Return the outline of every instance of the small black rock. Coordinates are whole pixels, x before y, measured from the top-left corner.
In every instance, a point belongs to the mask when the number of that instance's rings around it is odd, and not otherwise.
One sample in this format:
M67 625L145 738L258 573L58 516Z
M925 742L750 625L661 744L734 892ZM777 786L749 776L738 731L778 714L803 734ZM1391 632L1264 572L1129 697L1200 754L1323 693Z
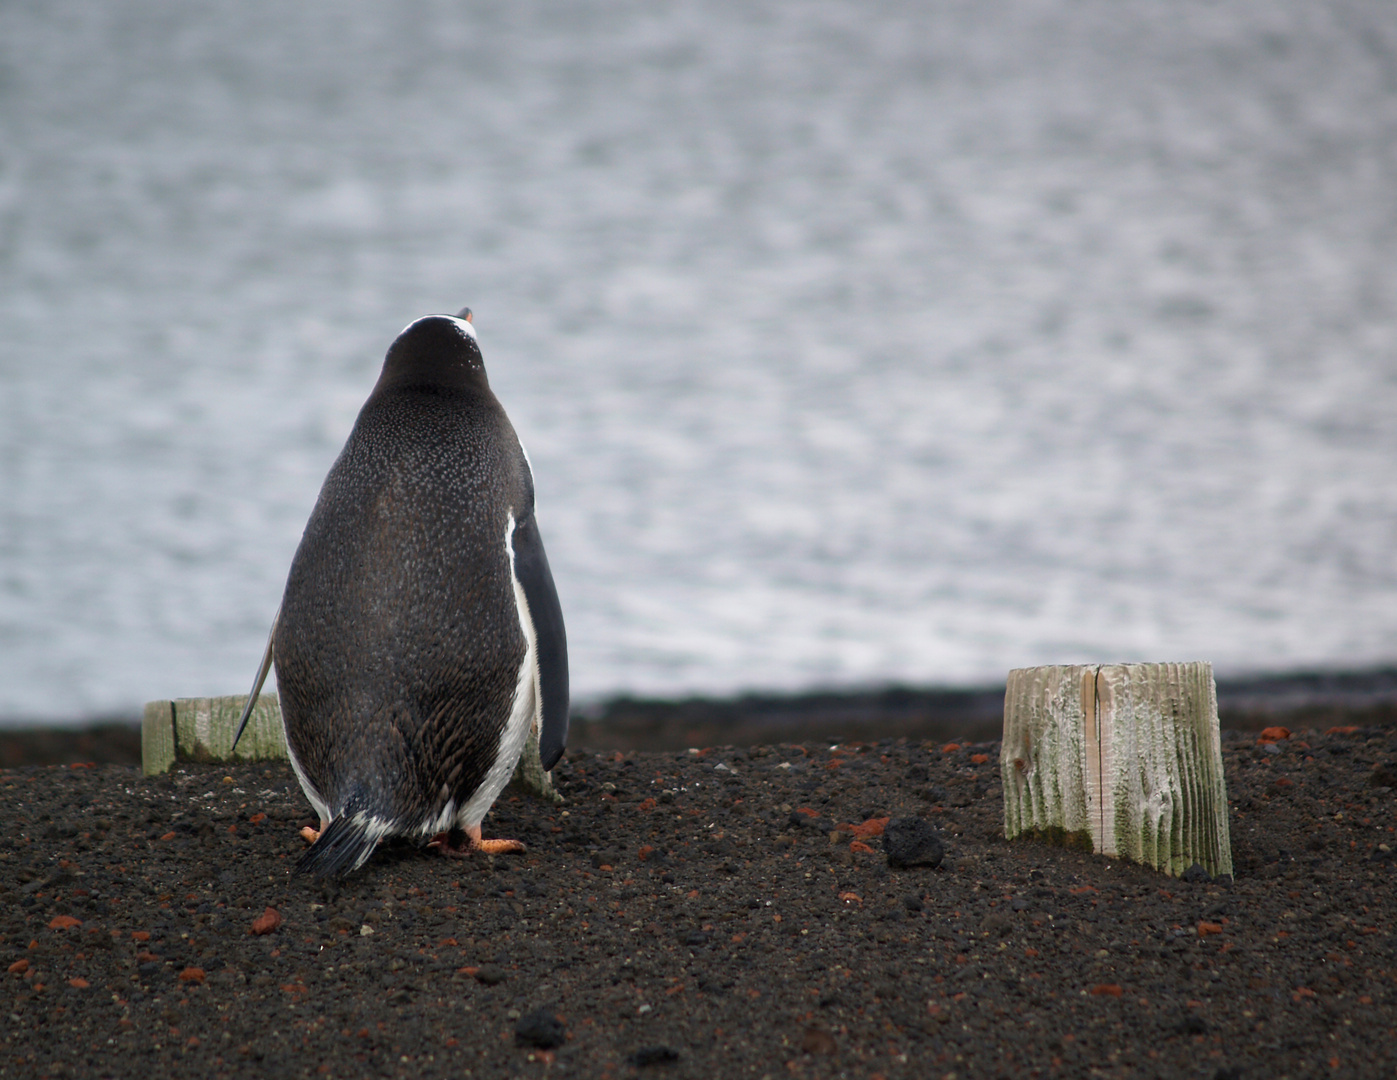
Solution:
M521 1017L515 1026L515 1041L517 1046L527 1046L547 1050L556 1049L566 1041L566 1029L551 1007L541 1007Z
M1178 1026L1177 1030L1181 1034L1194 1036L1199 1035L1206 1035L1209 1031L1209 1025L1199 1016L1192 1014L1185 1017Z
M679 1051L667 1046L659 1045L639 1049L628 1057L628 1062L635 1067L643 1067L668 1064L678 1061L680 1057Z
M491 965L487 965L479 968L475 975L476 980L480 983L487 986L495 986L505 981L505 973L498 967Z
M1375 766L1368 779L1368 786L1375 787L1397 787L1397 765L1388 763Z
M898 868L920 866L935 867L940 864L944 855L944 847L936 831L929 822L917 817L903 817L891 820L885 828L883 839L889 865Z
M1189 883L1207 883L1213 881L1211 876L1199 863L1193 863L1181 876L1182 880Z

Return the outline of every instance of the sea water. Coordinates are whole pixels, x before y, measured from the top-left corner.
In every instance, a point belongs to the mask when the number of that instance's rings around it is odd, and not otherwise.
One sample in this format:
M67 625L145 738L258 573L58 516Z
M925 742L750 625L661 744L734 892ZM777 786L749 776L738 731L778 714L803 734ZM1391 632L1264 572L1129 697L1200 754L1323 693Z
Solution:
M1223 673L1390 663L1397 652L1397 24L1383 0L1156 3L1152 0L545 2L124 3L51 2L0 7L0 718L12 722L130 714L146 699L246 691L312 502L396 333L417 316L472 306L490 377L534 461L540 520L564 608L578 697L998 681L1009 668L1051 662L1211 659Z

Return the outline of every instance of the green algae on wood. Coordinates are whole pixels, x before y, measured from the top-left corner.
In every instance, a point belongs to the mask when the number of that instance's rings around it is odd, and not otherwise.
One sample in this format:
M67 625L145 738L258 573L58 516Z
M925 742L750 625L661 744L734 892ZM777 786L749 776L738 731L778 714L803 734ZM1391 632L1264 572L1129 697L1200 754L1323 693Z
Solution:
M163 700L149 702L145 705L142 724L142 753L143 773L148 776L166 772L176 760L173 701Z
M1209 663L1187 663L1056 666L1011 671L1007 685L1001 762L1004 787L1005 837L1085 833L1096 853L1143 863L1176 877L1196 861L1213 875L1232 873L1225 781L1223 776L1215 688Z
M562 795L556 791L551 781L551 772L543 769L539 747L540 732L537 722L533 722L521 756L517 763L509 785L548 802L559 804L565 801Z
M246 695L154 701L145 706L143 721L143 771L148 775L165 772L177 761L222 763L288 759L278 700L275 694L261 694L236 750L232 749L233 735L247 699Z

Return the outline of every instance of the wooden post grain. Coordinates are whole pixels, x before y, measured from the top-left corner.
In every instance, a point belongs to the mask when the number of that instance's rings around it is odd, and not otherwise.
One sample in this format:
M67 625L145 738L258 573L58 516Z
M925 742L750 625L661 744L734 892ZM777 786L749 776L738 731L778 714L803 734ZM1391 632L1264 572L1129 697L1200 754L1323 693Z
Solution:
M1201 662L1040 667L1011 671L1007 685L1001 759L1004 793L1006 839L1031 835L1142 863L1176 877L1196 862L1213 875L1232 873L1227 803L1212 666Z
M273 694L261 694L236 752L231 749L237 723L247 699L246 695L211 698L181 699L149 702L145 707L143 721L143 771L148 775L165 772L177 761L222 763L288 759L277 697Z
M174 702L167 700L147 702L143 711L142 733L142 749L143 769L144 775L154 775L166 772L176 760L176 752L174 730Z

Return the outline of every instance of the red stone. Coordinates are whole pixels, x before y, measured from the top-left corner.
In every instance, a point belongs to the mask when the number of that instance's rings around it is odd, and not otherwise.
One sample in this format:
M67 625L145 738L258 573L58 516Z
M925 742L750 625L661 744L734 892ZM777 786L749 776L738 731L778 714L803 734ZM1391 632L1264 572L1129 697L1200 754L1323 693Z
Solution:
M281 916L277 910L271 907L267 907L262 915L256 918L251 925L250 935L261 936L270 934L279 928L283 921Z

